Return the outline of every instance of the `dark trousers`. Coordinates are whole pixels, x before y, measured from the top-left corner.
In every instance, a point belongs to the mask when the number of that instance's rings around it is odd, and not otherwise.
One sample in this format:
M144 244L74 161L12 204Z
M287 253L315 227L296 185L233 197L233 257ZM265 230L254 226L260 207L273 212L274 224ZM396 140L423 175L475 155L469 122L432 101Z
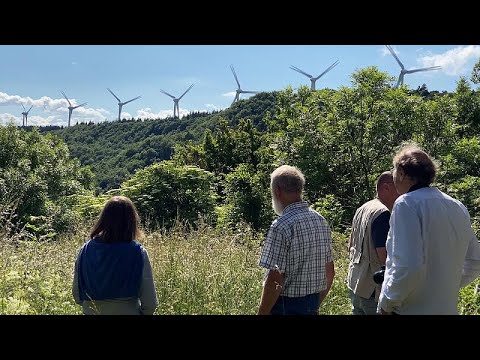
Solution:
M300 297L292 297L280 296L271 311L271 315L317 315L320 304L320 293L315 293Z

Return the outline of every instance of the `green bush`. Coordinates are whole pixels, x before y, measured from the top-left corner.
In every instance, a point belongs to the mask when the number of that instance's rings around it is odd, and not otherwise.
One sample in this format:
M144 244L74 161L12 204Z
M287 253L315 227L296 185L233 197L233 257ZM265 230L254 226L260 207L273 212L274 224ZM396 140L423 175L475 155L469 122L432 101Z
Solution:
M263 184L261 174L255 172L252 165L248 164L241 164L231 173L226 175L225 182L226 204L227 202L226 213L226 222L231 225L235 224L242 221L248 223L256 230L268 227L273 217L273 213L270 204L270 194Z
M329 194L315 202L312 207L317 211L323 216L324 216L328 223L331 228L335 229L342 225L342 220L344 216L344 211L342 207L340 202L337 200L333 194Z
M73 231L78 218L68 207L72 204L67 204L67 198L76 194L88 194L93 187L93 175L88 167L81 167L79 161L70 157L68 148L60 138L52 134L42 135L35 129L29 132L19 129L12 125L0 126L0 207L8 208L14 211L16 215L12 218L17 228L24 228L35 238L47 237L51 239L57 232L68 231Z
M121 185L121 193L129 198L134 202L144 221L151 224L169 227L173 225L176 220L186 221L193 225L201 217L209 221L214 221L214 208L215 200L213 190L213 174L209 172L194 166L176 166L170 161L163 161L138 171L128 180Z

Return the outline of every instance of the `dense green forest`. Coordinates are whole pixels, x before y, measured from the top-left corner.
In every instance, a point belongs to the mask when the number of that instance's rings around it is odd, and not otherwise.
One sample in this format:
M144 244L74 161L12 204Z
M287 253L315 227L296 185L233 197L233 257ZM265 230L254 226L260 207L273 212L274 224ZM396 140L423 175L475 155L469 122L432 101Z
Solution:
M79 124L70 128L17 128L12 125L0 126L0 236L5 238L46 240L61 239L86 229L112 194L123 194L130 197L138 208L152 244L158 240L163 252L169 252L163 231L177 231L178 226L190 226L189 231L203 231L205 239L215 238L219 245L223 235L233 247L241 260L245 251L255 257L262 238L274 217L269 187L270 173L278 165L287 164L299 167L306 176L305 199L324 215L333 229L336 241L345 242L355 209L374 196L374 183L379 174L391 168L394 151L403 141L415 141L439 162L441 168L434 185L463 202L469 210L475 232L480 236L480 93L464 78L459 79L454 93L429 91L425 85L413 90L404 85L395 89L393 78L372 66L353 72L350 86L312 91L306 85L295 91L290 88L274 93L262 93L234 104L231 108L213 113L195 113L180 119L127 120L97 124ZM348 305L348 296L339 278L334 286L341 301L328 311L343 313ZM464 292L460 301L470 314L480 312L479 299ZM343 243L336 243L339 273L344 275L347 261ZM248 289L249 281L262 277L256 269L236 287ZM254 266L249 260L240 265L248 269ZM189 247L194 235L185 235ZM204 255L205 262L209 259L208 249ZM252 310L249 302L244 309Z
M221 120L226 120L230 125L235 125L243 118L250 118L259 129L266 129L262 119L266 113L274 109L276 93L262 93L249 100L243 100L223 111L211 113L192 113L180 119L173 118L138 120L133 119L96 124L92 123L82 123L69 128L51 127L39 127L40 132L51 132L61 137L67 144L73 157L78 158L82 165L90 165L96 176L96 185L99 192L117 187L137 170L141 169L155 162L171 158L174 145L180 143L184 143L191 140L197 142L201 139L205 130L216 128Z
M135 200L143 215L155 223L168 224L177 216L192 223L200 216L219 226L230 225L245 221L258 230L265 230L273 217L268 186L270 172L280 164L286 163L298 166L307 176L306 199L325 215L333 226L341 230L347 228L357 206L373 196L375 179L383 170L390 169L394 150L404 141L416 141L442 164L436 185L465 203L472 215L475 228L479 227L480 167L480 102L479 95L465 78L460 78L454 93L429 92L425 84L413 91L404 86L397 89L392 86L392 78L373 66L353 73L350 87L312 91L303 86L295 92L290 88L274 93L262 93L234 104L231 108L213 113L194 113L181 119L127 120L94 124L81 124L68 128L44 128L25 131L9 128L1 129L9 132L5 139L15 136L28 144L44 138L39 133L47 133L46 141L57 141L52 145L64 149L63 139L82 174L69 173L83 186L81 190L73 190L67 196L69 209L76 208L84 216L111 194L120 193L130 196ZM26 162L30 167L43 166L26 151L15 149L17 155L15 172ZM53 210L45 205L31 213L22 207L19 216L25 223L25 215L44 216ZM65 203L62 199L50 198L48 194L59 193L47 186L42 204ZM64 162L52 161L53 166L62 166ZM10 164L1 168L8 173Z

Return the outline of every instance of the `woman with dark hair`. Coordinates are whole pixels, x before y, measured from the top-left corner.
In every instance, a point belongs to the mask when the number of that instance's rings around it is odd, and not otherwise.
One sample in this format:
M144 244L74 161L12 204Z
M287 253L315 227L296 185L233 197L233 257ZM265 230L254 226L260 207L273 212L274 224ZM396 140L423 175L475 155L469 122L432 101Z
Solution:
M76 302L82 306L84 314L119 315L152 315L158 305L150 262L146 249L136 241L142 236L139 226L140 219L134 205L131 200L123 196L114 196L107 203L103 209L97 222L91 231L90 238L81 248L76 259L73 283L73 296Z

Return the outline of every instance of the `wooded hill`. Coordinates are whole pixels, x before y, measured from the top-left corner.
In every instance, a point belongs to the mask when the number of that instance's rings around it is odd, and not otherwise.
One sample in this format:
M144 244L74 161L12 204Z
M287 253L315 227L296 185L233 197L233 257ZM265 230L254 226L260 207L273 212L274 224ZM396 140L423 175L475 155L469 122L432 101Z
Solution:
M96 176L97 192L102 192L109 189L116 188L125 180L137 170L162 160L170 159L174 145L192 141L196 143L202 140L205 129L214 130L222 119L233 125L238 124L240 119L250 119L261 130L265 130L266 127L262 120L267 112L272 112L274 108L276 92L258 94L248 99L237 102L227 109L211 113L192 113L180 119L169 118L163 119L133 120L123 120L96 124L90 123L83 123L67 128L52 126L39 128L40 132L51 132L56 134L64 140L70 149L71 156L78 158L82 165L89 165Z

